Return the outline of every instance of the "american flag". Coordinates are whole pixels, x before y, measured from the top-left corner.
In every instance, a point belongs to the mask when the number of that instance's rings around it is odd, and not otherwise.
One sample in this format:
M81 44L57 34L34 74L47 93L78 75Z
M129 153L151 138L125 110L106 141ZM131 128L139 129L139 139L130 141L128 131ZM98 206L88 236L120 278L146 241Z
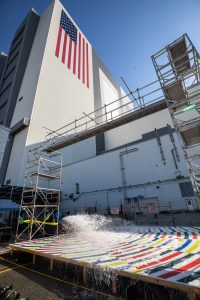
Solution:
M56 45L55 56L60 59L61 59L62 63L66 65L66 67L76 75L79 80L89 88L89 65L88 44L85 39L63 10L62 10Z

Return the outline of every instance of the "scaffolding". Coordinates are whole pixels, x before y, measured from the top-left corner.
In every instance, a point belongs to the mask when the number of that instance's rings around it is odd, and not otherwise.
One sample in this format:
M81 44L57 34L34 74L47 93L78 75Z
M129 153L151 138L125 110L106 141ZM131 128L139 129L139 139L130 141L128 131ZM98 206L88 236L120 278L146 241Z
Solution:
M44 146L41 146L28 151L28 156L25 177L21 200L20 212L18 222L16 236L16 241L20 240L31 239L37 236L45 236L54 234L58 234L58 224L59 214L60 196L61 182L62 160L61 152L55 151L48 153L44 150Z
M190 171L191 179L194 191L200 207L200 126L200 56L186 33L184 35L167 46L152 56L152 60L161 86L166 99L168 108L177 133L179 137L185 156L188 167Z

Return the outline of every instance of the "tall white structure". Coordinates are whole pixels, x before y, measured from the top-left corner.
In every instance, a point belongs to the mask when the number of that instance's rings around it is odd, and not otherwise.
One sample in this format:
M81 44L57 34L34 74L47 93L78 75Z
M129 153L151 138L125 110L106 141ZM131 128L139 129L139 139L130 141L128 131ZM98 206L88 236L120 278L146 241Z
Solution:
M152 203L158 205L160 210L187 210L189 203L191 209L200 208L200 204L194 196L183 152L174 129L172 120L164 99L159 94L158 103L148 98L148 92L141 94L138 99L144 99L142 114L131 122L68 146L61 147L63 161L61 191L61 209L65 212L69 210L72 212L85 209L104 210L111 208L121 209L124 204L132 204L133 211L146 213L148 205ZM53 131L84 116L91 122L90 113L103 107L107 108L108 123L124 113L133 110L133 104L130 100L137 92L129 98L125 97L125 93L101 61L90 43L77 25L59 1L53 1L39 20L24 74L19 90L10 126L13 138L12 146L7 166L1 171L5 173L5 184L17 186L23 186L28 150L36 147L44 142L49 129ZM152 108L145 108L145 102L155 102ZM135 111L139 108L136 100ZM118 98L122 99L117 102L111 103ZM109 116L109 110L113 112Z

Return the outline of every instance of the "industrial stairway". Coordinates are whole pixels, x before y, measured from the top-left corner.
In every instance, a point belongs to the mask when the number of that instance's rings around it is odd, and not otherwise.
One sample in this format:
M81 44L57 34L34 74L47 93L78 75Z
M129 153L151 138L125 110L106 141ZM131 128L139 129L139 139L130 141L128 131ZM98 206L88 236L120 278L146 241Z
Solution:
M200 58L199 54L192 43L187 34L185 34L152 56L152 60L160 83L164 94L166 98L168 108L181 143L190 172L190 175L194 191L198 200L198 204L200 208Z

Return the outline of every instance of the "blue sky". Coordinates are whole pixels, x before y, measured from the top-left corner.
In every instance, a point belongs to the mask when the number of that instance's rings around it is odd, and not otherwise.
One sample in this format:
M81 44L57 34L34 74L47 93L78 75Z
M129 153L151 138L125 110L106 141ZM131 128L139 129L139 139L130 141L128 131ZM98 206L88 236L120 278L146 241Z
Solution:
M187 32L199 52L200 50L200 0L63 0L61 1L96 50L99 55L118 81L120 82L120 76L124 77L132 90L155 80L156 76L150 56L184 33ZM11 41L17 27L25 17L29 10L33 7L41 14L52 0L0 0L0 51L8 52Z

